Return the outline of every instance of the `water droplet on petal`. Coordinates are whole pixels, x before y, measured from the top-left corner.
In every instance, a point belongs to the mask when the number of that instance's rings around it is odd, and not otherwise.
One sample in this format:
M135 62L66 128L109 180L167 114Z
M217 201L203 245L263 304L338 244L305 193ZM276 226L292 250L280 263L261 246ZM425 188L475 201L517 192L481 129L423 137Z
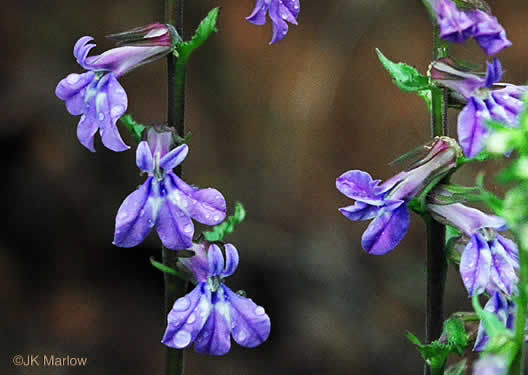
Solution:
M173 306L173 310L180 311L184 311L189 308L190 304L190 302L188 298L186 297L182 297L177 300Z
M213 218L214 221L219 221L220 219L221 218L217 215L216 214Z
M263 307L259 306L254 310L255 314L260 316L265 314L265 311Z
M190 333L184 330L180 330L182 331L177 332L173 339L174 345L178 348L182 348L187 346L191 341L192 337Z
M187 321L187 324L191 324L195 322L196 318L195 314L194 313L190 315Z
M244 330L240 330L239 334L238 335L238 340L239 342L243 342L246 339L247 335L245 331Z
M191 224L187 224L184 228L184 232L187 233L188 233L192 232L193 228Z
M102 113L99 113L98 117L100 121L103 121L105 117L104 114L105 113L100 112Z
M73 85L79 81L81 75L74 73L67 75L66 81L71 85Z

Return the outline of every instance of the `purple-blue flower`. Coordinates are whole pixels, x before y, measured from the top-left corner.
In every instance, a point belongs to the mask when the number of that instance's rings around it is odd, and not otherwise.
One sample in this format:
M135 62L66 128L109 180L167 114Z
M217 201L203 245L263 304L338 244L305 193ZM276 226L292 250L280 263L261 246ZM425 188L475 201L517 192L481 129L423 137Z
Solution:
M142 141L138 146L136 154L136 163L139 169L149 175L144 184L126 198L119 209L116 218L115 234L113 243L117 246L126 248L135 246L142 242L151 231L154 226L164 246L173 250L187 249L192 246L192 239L194 232L194 226L191 218L203 224L214 225L221 223L226 217L226 203L224 198L216 189L198 189L187 184L176 175L172 170L186 159L188 151L188 145L182 145L172 149L173 143L171 132L159 132L152 128L148 132L148 141Z
M508 369L507 364L503 357L496 355L486 355L485 357L481 358L474 363L473 368L473 375L506 375Z
M264 25L266 22L266 13L268 13L272 22L273 36L270 44L273 44L283 39L286 35L288 31L288 22L297 26L297 20L300 10L300 4L299 0L257 0L256 5L251 15L245 18L250 22L256 25Z
M458 92L467 100L467 104L460 113L458 117L458 134L459 142L466 156L470 158L477 156L485 147L491 131L486 124L486 120L493 120L512 127L518 127L520 114L524 111L523 95L527 92L528 87L499 83L503 73L502 67L498 59L494 59L493 63L488 63L486 76L479 75L465 71L448 59L433 62L430 71L431 78L440 84Z
M358 170L353 170L346 172L337 179L336 186L339 191L348 197L356 201L354 205L338 209L344 216L353 221L368 220L373 219L362 236L362 248L370 254L383 255L394 249L407 233L410 223L410 216L408 208L408 202L417 196L436 178L440 177L456 166L456 160L459 153L459 147L453 140L446 137L441 137L436 139L427 156L412 169L399 173L380 185L380 180L373 180L368 173Z
M434 218L444 224L450 225L461 231L464 236L459 240L466 244L462 252L459 268L463 282L470 296L477 295L487 291L491 294L498 291L508 295L515 293L518 280L516 269L519 269L519 255L517 245L512 241L498 234L497 231L506 230L505 220L497 216L486 214L477 209L466 206L460 203L446 205L428 204L427 207Z
M65 101L68 112L75 116L81 116L77 130L77 135L80 142L91 151L95 153L94 142L95 133L99 131L104 146L114 151L123 151L129 148L123 141L116 126L116 122L126 111L128 102L125 91L117 79L122 75L139 66L168 54L172 48L170 31L166 25L158 24L154 24L112 36L125 46L108 50L99 55L87 56L96 45L90 42L94 39L88 36L81 37L74 46L74 55L78 62L87 72L80 74L72 73L58 83L56 90L57 97Z
M183 258L179 260L192 273L197 284L189 294L176 300L167 318L168 324L162 343L172 348L183 349L194 343L195 350L200 353L220 356L226 354L231 348L231 336L239 345L252 348L258 346L268 338L271 326L270 320L263 307L257 305L250 299L235 293L223 283L223 279L232 275L238 267L239 257L237 249L232 244L225 244L225 260L220 248L215 244L208 245L202 243L193 245L195 255L191 258Z
M498 19L479 9L465 11L457 8L456 4L451 0L433 0L433 6L440 29L440 36L444 39L456 43L463 43L472 36L488 56L493 56L513 44L507 39L505 29L499 24Z
M509 330L513 331L515 327L515 319L516 309L515 304L499 292L497 292L492 294L492 296L485 305L484 310L495 315L502 324ZM489 341L489 337L486 332L483 324L481 321L478 331L477 336L473 350L476 351L484 351Z

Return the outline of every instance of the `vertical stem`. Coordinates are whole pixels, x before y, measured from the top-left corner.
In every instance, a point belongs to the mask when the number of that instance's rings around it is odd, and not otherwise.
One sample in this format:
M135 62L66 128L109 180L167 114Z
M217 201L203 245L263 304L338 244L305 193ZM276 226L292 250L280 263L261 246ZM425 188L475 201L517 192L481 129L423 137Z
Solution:
M526 289L528 285L528 250L522 240L522 235L517 232L517 237L519 245L520 268L519 293L517 300L516 299L517 307L515 329L515 340L518 347L518 351L510 370L510 374L520 375L524 374L525 350L525 334L526 320L528 297ZM526 230L525 225L521 227L521 230Z
M185 69L185 65L178 62L178 59L172 54L168 54L168 101L167 112L168 126L175 129L179 136L184 136ZM165 313L168 314L172 307L176 299L184 295L187 289L187 283L176 277L166 273L164 274L165 294ZM165 0L165 17L166 23L173 25L176 29L179 35L183 37L183 16L184 0ZM184 350L180 350L166 347L166 375L182 375L184 372ZM178 261L177 252L168 249L162 246L162 255L163 263L171 268L175 268ZM176 173L180 178L182 175L182 167L176 168Z
M445 253L445 226L428 217L426 218L427 234L427 266L426 270L427 274L426 301L426 342L429 343L440 337L442 331L443 319L443 302L447 268L447 263ZM432 138L439 136L446 136L448 132L447 115L447 89L440 88L436 88L431 91L432 98L431 128ZM433 61L447 56L448 52L446 43L440 39L438 26L435 23L434 28L433 53ZM424 372L427 375L431 374L431 369L426 364Z

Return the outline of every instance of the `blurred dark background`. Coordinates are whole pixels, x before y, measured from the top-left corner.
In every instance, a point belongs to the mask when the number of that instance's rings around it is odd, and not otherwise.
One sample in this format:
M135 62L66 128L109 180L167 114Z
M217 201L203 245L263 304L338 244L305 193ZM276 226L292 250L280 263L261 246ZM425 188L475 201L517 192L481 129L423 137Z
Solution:
M387 163L429 139L428 113L420 98L399 92L377 60L374 50L377 46L392 60L408 62L425 72L431 56L431 27L421 1L386 0L326 1L301 0L300 26L292 26L286 39L270 48L271 26L256 27L243 20L254 8L254 0L188 1L185 12L187 38L212 6L222 6L218 33L192 57L188 73L186 126L193 134L190 154L184 166L187 182L220 189L232 210L235 200L244 202L249 216L230 239L242 253L239 272L228 281L232 289L245 289L272 317L272 336L263 346L250 350L235 345L225 358L204 357L188 351L187 374L420 374L423 361L405 337L407 329L423 337L425 235L420 218L414 215L410 232L394 252L383 257L368 256L360 247L360 237L367 224L347 221L336 209L352 203L335 190L335 178L348 169L366 169L376 178L386 179L398 171ZM0 241L1 373L106 374L162 374L165 347L159 343L165 328L162 274L149 266L149 256L160 257L159 242L154 234L138 248L123 249L112 246L114 218L121 201L143 181L135 167L134 152L114 153L103 148L97 136L97 153L92 154L80 145L76 137L77 118L69 115L54 93L57 82L71 72L81 72L72 55L73 44L82 35L94 35L98 53L112 46L104 35L163 19L163 1L19 1L3 4L0 27L3 50L0 62L2 123L0 133L3 173L4 220ZM166 63L162 61L134 70L120 80L129 96L129 110L140 123L160 122L166 119ZM507 72L504 80L522 84L528 76L528 4L525 0L489 1L515 46L500 55ZM13 355L30 353L88 356L88 368L17 368L10 363ZM456 271L449 271L446 313L469 308L469 302ZM454 49L457 55L483 64L485 55L474 43ZM471 184L478 170L466 168L458 182ZM488 166L490 187L499 164Z

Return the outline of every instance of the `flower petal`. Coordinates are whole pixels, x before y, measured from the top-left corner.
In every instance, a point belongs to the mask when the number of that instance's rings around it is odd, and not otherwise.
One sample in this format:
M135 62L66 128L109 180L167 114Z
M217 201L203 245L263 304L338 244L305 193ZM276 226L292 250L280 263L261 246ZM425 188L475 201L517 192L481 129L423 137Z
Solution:
M96 121L93 121L85 115L83 114L80 119L77 129L77 135L78 139L82 145L89 149L91 152L95 152L94 143L94 139L98 129L98 125Z
M377 206L373 206L359 201L353 205L341 208L338 209L344 216L350 220L355 221L368 220L376 217L383 208Z
M207 288L206 283L199 283L189 294L176 300L167 318L168 324L163 338L162 343L170 347L180 349L187 347L193 342L202 330L208 319L212 310L211 295Z
M224 246L226 256L225 257L225 267L223 271L220 275L223 279L224 278L231 276L236 270L238 266L239 262L239 254L235 246L227 242Z
M108 148L117 152L126 150L130 148L123 142L116 125L117 120L126 112L127 106L127 98L126 93L112 73L108 73L103 77L98 85L98 91L95 97L95 109L103 144Z
M253 24L258 25L264 25L266 22L266 12L267 12L269 8L269 4L267 4L265 0L258 0L254 9L252 13L247 17L246 16L246 20Z
M120 207L116 216L116 224L113 244L117 246L126 248L133 247L141 243L147 237L155 223L157 211L156 207L159 200L160 199L156 192L157 188L157 182L150 176L144 184L126 198Z
M343 194L349 198L365 203L376 206L382 206L384 202L383 199L383 195L377 192L379 180L372 180L372 177L366 172L359 170L352 170L344 173L336 179L336 188Z
M91 49L93 49L96 45L88 42L93 41L93 37L87 36L83 36L78 40L74 46L74 55L79 65L85 69L90 70L89 66L86 65L85 61Z
M485 311L493 313L501 322L505 324L507 329L513 329L513 323L512 318L515 315L511 313L515 306L510 302L499 292L494 292L484 307ZM477 336L473 350L478 352L485 350L489 339L484 327L484 325L481 321L478 331Z
M177 166L183 162L187 155L189 150L188 145L184 144L175 148L163 156L160 161L160 167L166 171L170 171Z
M223 289L221 287L217 292L212 294L213 309L205 325L195 341L195 350L200 353L204 353L212 355L219 356L226 354L230 349L231 345L230 334L230 328L231 322L229 304L225 301Z
M226 216L226 203L222 194L215 189L210 188L204 189L198 189L191 187L173 173L167 173L167 177L170 181L169 199L184 212L195 220L203 224L210 225L216 225L222 222Z
M85 72L87 73L80 74L72 73L58 83L55 92L58 98L65 101L67 109L69 113L76 116L84 113L84 102L85 88L94 80L95 74L92 72Z
M484 122L490 118L490 115L483 101L472 96L458 117L458 132L459 142L466 156L472 158L476 156L484 149L489 131Z
M383 255L393 250L403 238L407 232L410 224L410 216L406 202L402 203L398 208L392 211L386 210L371 222L362 237L362 247L367 253L375 255Z
M221 249L215 244L211 244L208 249L208 266L209 270L208 275L209 277L213 276L217 276L221 274L224 268L224 258Z
M172 187L171 180L171 176L167 175L162 182L163 186L160 191L162 199L158 220L156 225L156 229L161 240L166 248L173 250L189 249L192 245L192 237L194 233L194 226L189 216L171 199L176 189Z
M505 295L512 295L516 289L518 278L505 250L501 245L499 241L495 240L490 243L490 248L492 256L491 279L497 288L499 288Z
M437 17L437 21L440 28L440 36L444 39L456 43L462 43L468 39L472 34L475 22L469 15L464 12L459 10L451 0L434 0L434 9Z
M496 235L496 239L505 251L510 262L514 268L518 270L520 268L519 257L519 250L517 244L513 241L507 238L500 235Z
M154 162L152 157L152 153L148 144L145 140L139 143L136 152L136 164L140 170L144 172L151 173L154 171Z
M205 243L199 242L201 243L194 243L190 250L194 251L195 255L189 258L180 258L179 261L181 263L188 269L192 272L197 282L202 282L207 281L209 272L209 265L206 247Z
M472 17L475 21L475 28L473 36L482 49L484 49L487 55L491 56L495 55L504 49L511 46L512 42L507 39L505 30L499 23L496 17L490 15L480 10L472 11Z
M491 267L492 259L490 250L487 242L478 234L473 235L463 251L459 267L463 282L470 296L481 294L486 288L490 280Z
M269 15L271 19L272 23L273 35L270 45L280 41L287 35L288 31L288 23L284 20L289 20L293 18L295 20L289 11L278 1L272 1L269 11ZM294 23L296 24L296 20Z
M234 339L239 345L246 347L256 347L265 341L269 336L271 327L270 318L265 312L264 308L255 304L251 299L241 296L235 293L227 286L223 285L227 300L229 301L231 316L231 332Z

